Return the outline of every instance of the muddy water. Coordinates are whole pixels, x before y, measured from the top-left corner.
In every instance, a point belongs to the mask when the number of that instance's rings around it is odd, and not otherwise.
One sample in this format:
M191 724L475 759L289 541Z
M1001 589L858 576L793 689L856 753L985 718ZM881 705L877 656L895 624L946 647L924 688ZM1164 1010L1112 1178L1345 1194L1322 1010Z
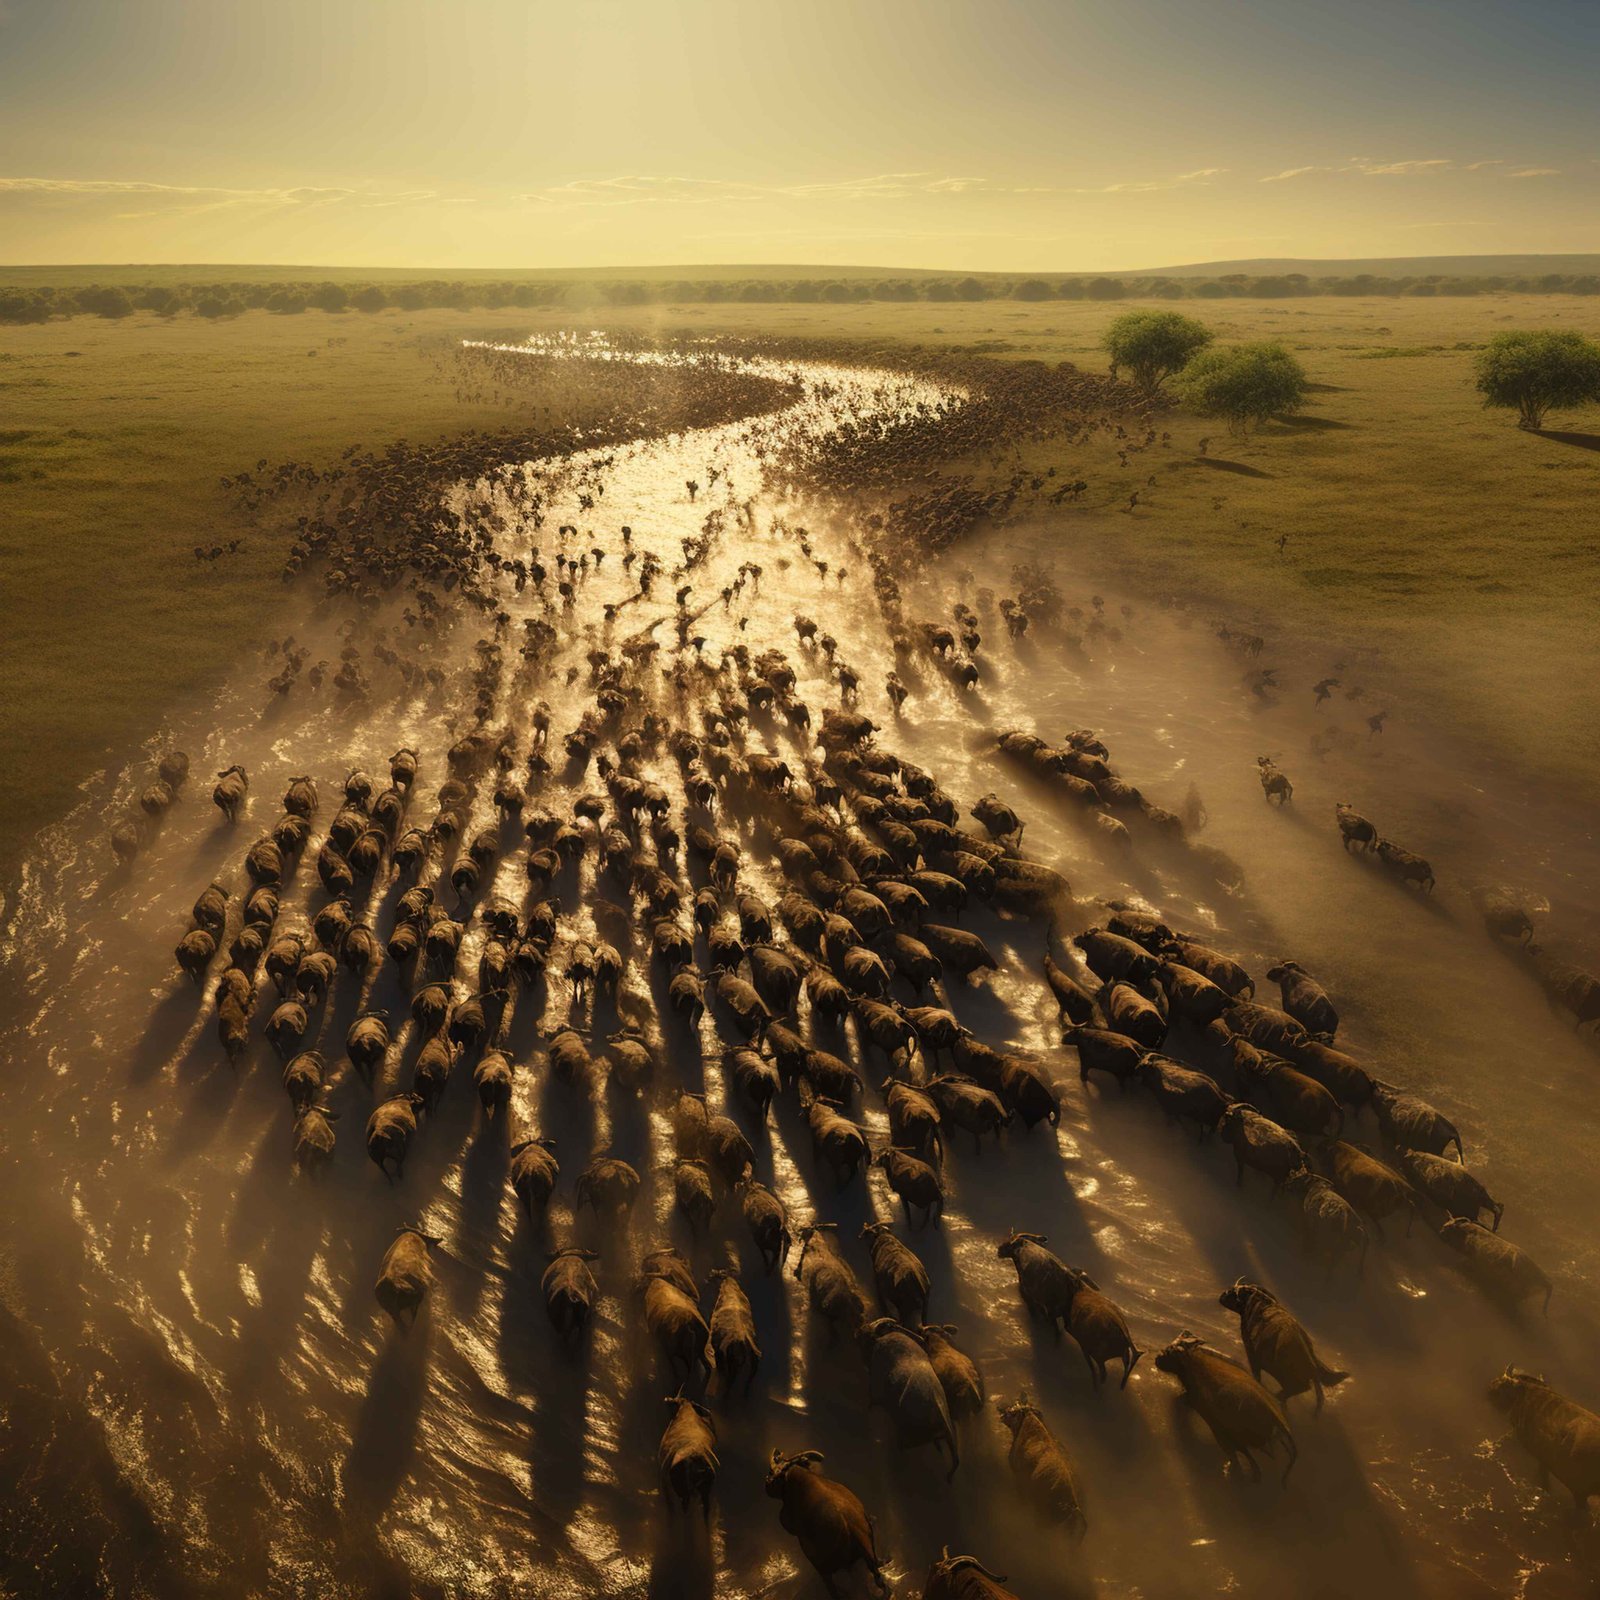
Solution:
M220 1058L210 999L175 973L170 955L195 895L214 877L241 886L241 858L293 773L320 778L326 823L342 773L411 743L424 755L416 818L426 821L449 741L465 727L474 629L466 624L418 647L445 681L422 695L268 697L258 663L150 736L189 749L196 772L183 803L130 871L109 870L103 830L146 779L143 765L41 840L8 935L3 1140L10 1229L1 1284L20 1339L46 1354L62 1401L28 1420L45 1431L86 1412L106 1455L82 1470L132 1505L100 1568L115 1593L820 1593L760 1486L770 1449L815 1446L876 1514L892 1578L912 1590L941 1544L980 1554L1024 1596L1580 1594L1585 1547L1556 1501L1538 1497L1482 1391L1510 1360L1595 1403L1594 1222L1600 1210L1588 1087L1597 1062L1477 924L1463 889L1493 878L1547 901L1553 930L1582 941L1595 854L1586 819L1545 810L1432 730L1369 736L1353 706L1313 714L1304 691L1264 703L1200 622L1103 590L1107 628L1011 645L981 588L1007 592L1012 561L1042 558L1089 615L1091 579L1052 529L1000 531L907 580L909 614L942 618L960 593L985 624L978 690L959 695L925 658L899 720L881 694L890 659L863 558L819 510L773 500L762 468L800 433L939 399L899 378L811 367L793 413L531 469L547 503L538 534L493 487L463 489L464 504L499 496L502 552L600 545L609 556L582 580L555 671L504 699L524 733L532 694L550 700L559 737L587 703L565 667L653 622L670 660L673 581L606 624L601 607L629 595L618 528L673 569L716 510L708 560L689 574L708 660L736 642L787 649L815 712L838 698L820 655L797 647L791 618L805 611L836 637L889 744L933 773L963 806L994 788L1027 817L1026 851L1065 872L1082 898L1138 898L1263 973L1273 956L1292 955L1324 981L1342 1010L1341 1044L1456 1117L1472 1164L1506 1206L1505 1228L1558 1282L1550 1319L1499 1312L1471 1289L1424 1227L1374 1246L1364 1284L1312 1267L1298 1250L1290 1213L1222 1152L1166 1126L1145 1099L1080 1084L1041 981L1038 925L970 916L1002 963L983 986L946 988L960 1017L988 1041L1037 1052L1063 1081L1064 1119L982 1153L953 1139L945 1226L910 1236L934 1275L933 1315L954 1324L999 1397L1028 1389L1078 1461L1092 1531L1074 1550L1017 1509L997 1420L968 1424L956 1483L925 1453L900 1454L866 1406L861 1362L814 1330L793 1279L763 1279L734 1212L695 1246L672 1217L664 1095L681 1082L721 1097L714 1012L694 1039L660 1031L669 1066L651 1098L577 1094L527 1065L571 1008L563 982L519 995L504 1027L519 1070L510 1129L554 1136L564 1175L543 1236L532 1231L506 1189L508 1129L483 1122L463 1065L392 1188L361 1149L370 1094L344 1069L329 1097L342 1114L338 1160L323 1184L295 1180L279 1067L260 1037L236 1076ZM1300 1459L1287 1488L1233 1479L1147 1355L1125 1392L1092 1393L1078 1355L1029 1325L994 1243L1010 1226L1040 1232L1122 1305L1147 1351L1186 1327L1236 1352L1217 1291L1242 1273L1274 1286L1351 1376L1319 1419L1292 1403ZM665 1393L628 1287L639 1253L671 1238L703 1272L735 1248L766 1354L751 1400L717 1405L722 1469L711 1530L667 1523L653 1485ZM1096 727L1124 776L1175 810L1195 791L1209 816L1201 840L1239 865L1236 889L1147 844L1116 858L991 753L995 729ZM797 1108L785 1102L757 1144L763 1173L799 1219L895 1217L880 1176L839 1194L813 1163ZM600 1315L580 1361L558 1352L537 1294L546 1248L570 1239L602 1246ZM442 1238L433 1298L410 1337L396 1335L371 1298L378 1263L397 1226L417 1222ZM1441 889L1427 902L1342 853L1330 819L1333 799L1350 799L1435 863ZM572 1217L572 1179L604 1145L638 1166L647 1188L625 1237ZM345 973L317 1024L330 1062L359 1009L408 1004L389 965L360 991ZM251 772L249 811L232 829L207 802L208 774L236 760ZM564 940L595 927L591 861L562 886ZM655 993L641 937L617 1009L654 1026ZM280 927L302 924L320 901L311 847L286 896ZM1293 806L1265 808L1252 763L1267 751L1293 776ZM299 611L284 626L332 659L341 616ZM779 881L738 818L745 880L773 900ZM408 1084L416 1030L399 1025L379 1091ZM523 900L521 853L510 835L489 899ZM798 756L788 731L757 724L750 745ZM1308 741L1335 718L1354 732L1320 759ZM552 810L595 785L593 773L551 783ZM471 989L482 925L472 925L457 988ZM750 561L762 575L724 606L718 593ZM374 924L387 933L391 883L374 890ZM517 620L541 605L507 591ZM487 784L469 833L490 822Z

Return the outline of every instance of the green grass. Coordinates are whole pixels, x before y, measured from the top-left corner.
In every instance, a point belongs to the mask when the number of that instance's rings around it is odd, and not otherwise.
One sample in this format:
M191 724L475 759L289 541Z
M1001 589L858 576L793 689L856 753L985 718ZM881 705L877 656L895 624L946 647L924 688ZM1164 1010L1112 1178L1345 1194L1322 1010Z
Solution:
M525 314L427 312L367 318L245 316L224 325L136 318L116 324L84 319L0 332L0 576L5 622L0 632L0 884L33 831L71 806L78 783L152 729L173 699L208 682L269 635L285 600L278 574L288 536L246 528L217 480L265 457L332 463L348 445L426 439L525 422L534 394L478 403L458 401L448 352L467 335L516 336L526 328ZM242 533L247 543L238 557L197 564L191 550Z
M1185 594L1278 640L1312 639L1335 651L1378 648L1395 717L1458 728L1540 773L1588 786L1600 784L1600 630L1592 621L1600 564L1595 508L1600 487L1600 413L1554 417L1548 435L1520 433L1508 413L1484 411L1471 387L1472 347L1510 327L1556 326L1600 336L1600 301L1489 295L1467 300L1228 301L1188 308L1228 340L1279 337L1297 351L1318 387L1304 421L1236 442L1218 425L1172 414L1173 447L1118 465L1113 446L1029 445L1025 459L1089 479L1090 493L1040 527L1039 542L1151 594ZM571 325L571 311L538 310L242 317L226 322L82 319L0 332L0 560L6 604L0 663L8 693L0 715L0 874L20 841L70 803L76 783L152 726L175 696L210 681L277 621L279 544L253 533L239 560L196 565L190 547L226 530L232 515L215 482L260 458L331 461L346 447L510 423L516 404L461 404L428 345L482 332L509 336ZM989 302L650 306L584 311L583 326L833 341L889 351L946 350L1103 367L1098 339L1122 304ZM1131 515L1121 509L1136 487L1144 503Z

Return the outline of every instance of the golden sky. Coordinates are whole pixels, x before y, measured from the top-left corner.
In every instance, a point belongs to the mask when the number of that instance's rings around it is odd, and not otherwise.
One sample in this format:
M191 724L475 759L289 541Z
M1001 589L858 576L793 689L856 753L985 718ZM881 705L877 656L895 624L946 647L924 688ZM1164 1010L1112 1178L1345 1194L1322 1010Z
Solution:
M0 259L10 263L171 261L444 267L803 263L1015 270L1104 270L1245 257L1328 257L1600 250L1599 2L1590 0L784 0L0 0Z

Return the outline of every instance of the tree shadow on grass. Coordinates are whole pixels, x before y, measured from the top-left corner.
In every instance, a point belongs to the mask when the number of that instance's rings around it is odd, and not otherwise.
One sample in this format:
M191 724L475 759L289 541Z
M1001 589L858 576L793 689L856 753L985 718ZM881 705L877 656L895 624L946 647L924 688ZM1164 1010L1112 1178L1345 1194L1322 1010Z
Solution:
M1570 445L1582 449L1593 451L1600 451L1600 434L1547 430L1535 430L1540 438Z
M1257 432L1313 432L1350 430L1355 425L1331 418L1303 415L1285 415L1274 418L1271 424L1265 425Z
M1274 475L1264 470L1245 463L1207 456L1196 456L1191 459L1193 464L1216 470L1259 479L1271 479Z

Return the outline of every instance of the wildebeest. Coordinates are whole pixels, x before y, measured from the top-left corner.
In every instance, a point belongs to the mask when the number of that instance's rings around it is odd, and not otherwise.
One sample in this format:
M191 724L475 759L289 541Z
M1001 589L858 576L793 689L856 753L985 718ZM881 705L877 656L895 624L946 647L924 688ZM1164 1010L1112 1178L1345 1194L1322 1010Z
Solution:
M248 793L249 781L244 767L236 764L220 770L217 776L218 780L213 789L213 801L231 824L236 821Z
M951 1555L947 1544L939 1559L931 1565L923 1585L922 1600L1017 1600L1012 1591L1004 1587L1006 1580L1004 1576L995 1573L971 1555Z
M708 1379L713 1368L707 1352L709 1329L694 1300L679 1284L663 1273L646 1273L640 1286L645 1324L673 1376L686 1383L699 1367Z
M1245 1040L1236 1038L1232 1042L1232 1057L1238 1080L1245 1094L1279 1124L1300 1136L1338 1135L1343 1130L1344 1112L1339 1102L1327 1089L1280 1058L1258 1049Z
M1302 1025L1311 1036L1331 1040L1337 1030L1339 1017L1324 988L1307 974L1296 961L1283 960L1267 970L1266 978L1279 984L1284 1011Z
M1285 1401L1310 1389L1315 1393L1315 1411L1322 1411L1325 1390L1345 1381L1348 1373L1328 1367L1317 1354L1310 1336L1301 1323L1265 1288L1241 1278L1219 1296L1219 1305L1238 1314L1242 1341L1253 1377L1258 1380L1264 1370L1279 1384L1279 1399Z
M898 1147L912 1151L931 1165L937 1162L942 1154L941 1114L935 1101L923 1090L891 1078L883 1086L892 1142Z
M188 931L179 942L174 953L179 966L198 987L203 983L209 966L217 951L217 939L210 929L198 927Z
M492 1049L483 1052L474 1066L473 1079L485 1117L492 1122L510 1103L513 1084L513 1069L511 1061L504 1051Z
M294 1111L297 1115L313 1103L322 1088L325 1072L325 1060L320 1052L312 1050L298 1053L286 1064L283 1074L283 1083Z
M1023 1495L1041 1517L1060 1524L1074 1539L1081 1539L1088 1528L1077 1480L1071 1461L1025 1392L1016 1400L1000 1409L1000 1415L1011 1436L1008 1458L1011 1472Z
M872 1156L871 1164L883 1169L890 1188L901 1201L908 1226L913 1224L913 1209L921 1209L921 1225L938 1224L944 1208L944 1192L938 1171L913 1153L890 1146Z
M1092 1023L1095 1016L1095 1005L1092 995L1068 972L1055 961L1047 950L1044 956L1044 969L1046 981L1056 1002L1059 1017L1075 1025L1084 1026Z
M985 1398L984 1380L975 1362L953 1343L954 1326L923 1324L918 1330L931 1362L944 1388L952 1418L980 1414Z
M1553 1010L1570 1014L1575 1029L1592 1024L1600 1025L1600 979L1581 968L1555 958L1536 944L1530 942L1524 949Z
M1590 1502L1600 1491L1600 1417L1558 1392L1542 1378L1509 1367L1488 1385L1488 1398L1495 1408L1509 1417L1516 1439L1534 1456L1542 1486L1553 1476L1572 1495L1577 1515L1587 1518Z
M1439 1237L1461 1255L1463 1268L1488 1296L1512 1307L1526 1299L1542 1294L1542 1310L1547 1315L1554 1286L1541 1268L1519 1247L1473 1220L1456 1216L1441 1224Z
M554 1154L555 1140L533 1136L519 1141L511 1146L508 1180L513 1191L521 1201L530 1223L536 1222L543 1215L559 1175L559 1165Z
M1275 800L1280 807L1292 801L1293 786L1287 777L1268 756L1259 756L1257 760L1258 776L1264 796L1269 804Z
M900 1448L907 1449L930 1443L943 1446L949 1452L951 1463L947 1477L953 1477L959 1465L959 1449L943 1386L917 1333L891 1318L882 1317L865 1324L856 1337L869 1366L869 1404L883 1406L890 1414Z
M1204 1419L1230 1467L1242 1456L1253 1477L1259 1480L1260 1470L1253 1453L1259 1449L1271 1453L1281 1441L1289 1456L1281 1479L1285 1484L1297 1457L1297 1448L1281 1404L1254 1378L1234 1362L1203 1344L1196 1336L1185 1332L1155 1356L1156 1368L1180 1380L1187 1403Z
M1246 999L1254 994L1254 980L1239 963L1193 940L1178 936L1161 945L1160 952L1165 959L1174 960L1220 987L1235 1001Z
M1222 1141L1233 1148L1237 1169L1237 1183L1241 1185L1247 1165L1271 1178L1274 1195L1280 1190L1290 1175L1306 1164L1304 1152L1297 1140L1277 1123L1242 1102L1236 1102L1224 1111L1218 1123L1218 1131Z
M597 1152L575 1183L574 1211L579 1211L586 1204L593 1208L597 1216L614 1224L619 1222L631 1213L641 1186L640 1175L630 1164L620 1158Z
M371 1087L377 1069L384 1059L390 1043L390 1037L386 1014L380 1010L361 1013L351 1024L346 1034L345 1047L353 1066L365 1085Z
M917 1326L925 1320L932 1285L926 1268L914 1252L894 1235L888 1222L864 1223L860 1237L868 1242L872 1260L874 1280L880 1302L887 1311L909 1326Z
M309 1027L309 1018L305 1006L297 1000L286 1000L274 1010L266 1025L264 1033L283 1063L298 1050Z
M767 1274L780 1269L787 1259L792 1240L783 1203L769 1188L748 1177L740 1187L741 1212L762 1259Z
M1396 1150L1420 1151L1441 1156L1453 1143L1459 1160L1464 1161L1464 1149L1458 1129L1441 1113L1419 1098L1377 1082L1373 1089L1372 1103L1384 1141Z
M1135 1080L1136 1072L1148 1051L1135 1040L1106 1029L1080 1025L1067 1029L1063 1034L1063 1043L1073 1047L1078 1055L1080 1080L1086 1086L1091 1071L1105 1071L1115 1078L1123 1088Z
M338 1118L339 1112L308 1104L296 1113L293 1128L293 1153L296 1166L299 1171L315 1174L324 1170L333 1160L336 1134L333 1124Z
M408 1332L415 1324L422 1304L433 1281L429 1250L442 1242L438 1237L423 1232L418 1226L408 1226L401 1229L385 1254L375 1288L376 1297L381 1307L388 1312L402 1332Z
M939 1107L942 1127L957 1127L969 1132L973 1136L975 1152L981 1149L981 1136L988 1132L997 1140L1010 1120L1010 1113L998 1095L968 1078L956 1075L943 1075L929 1081L923 1088Z
M810 1308L828 1324L832 1340L842 1331L853 1337L866 1321L869 1309L865 1295L853 1270L837 1248L836 1224L813 1223L799 1229L801 1248L794 1275L796 1279L804 1283Z
M766 1494L781 1501L780 1521L785 1530L797 1538L803 1554L823 1580L830 1594L838 1596L836 1575L861 1562L867 1566L881 1595L891 1592L876 1549L875 1526L861 1501L850 1489L815 1470L824 1457L813 1449L784 1457L775 1446L765 1482Z
M410 1091L391 1095L375 1107L367 1123L366 1140L369 1156L391 1183L403 1179L403 1170L410 1143L417 1130L416 1114L423 1104L422 1097Z
M1380 836L1374 847L1379 860L1388 871L1403 882L1420 884L1425 893L1431 894L1435 886L1435 878L1430 864L1422 857Z
M1012 1231L996 1250L997 1258L1012 1261L1022 1298L1031 1316L1046 1318L1058 1339L1061 1327L1067 1320L1078 1286L1072 1270L1045 1247L1046 1235Z
M1396 1148L1394 1157L1415 1187L1450 1216L1462 1216L1477 1222L1485 1210L1492 1215L1492 1231L1498 1231L1505 1206L1495 1201L1480 1180L1460 1162L1427 1152Z
M1299 1204L1301 1236L1307 1248L1320 1259L1330 1274L1346 1254L1354 1252L1357 1257L1357 1278L1363 1276L1369 1241L1366 1229L1357 1213L1326 1178L1303 1167L1288 1179L1283 1188Z
M744 1393L748 1393L760 1362L761 1354L750 1302L733 1270L717 1267L709 1275L717 1289L709 1322L710 1342L723 1397L730 1397L742 1373Z
M919 933L920 941L940 963L944 973L954 973L966 978L981 970L997 970L998 963L980 937L965 930L924 922Z
M1215 1129L1230 1101L1212 1078L1167 1056L1151 1052L1143 1057L1134 1074L1135 1081L1152 1094L1167 1120L1193 1122L1202 1140Z
M870 1146L862 1129L844 1115L837 1105L821 1097L810 1096L803 1092L802 1097L811 1134L813 1151L829 1168L837 1186L842 1187L854 1177L871 1157Z
M719 1463L716 1453L716 1431L710 1412L703 1406L685 1397L681 1390L665 1402L672 1410L672 1415L663 1433L658 1450L658 1475L662 1495L670 1500L675 1498L683 1510L688 1511L692 1499L699 1498L704 1516L709 1522L712 1491Z
M711 1183L709 1166L703 1158L678 1159L673 1168L674 1205L687 1221L692 1234L699 1235L708 1231L717 1206Z
M1142 1353L1134 1344L1123 1313L1084 1270L1068 1267L1067 1273L1073 1287L1065 1319L1066 1331L1078 1345L1088 1367L1095 1387L1104 1386L1108 1361L1121 1360L1124 1368L1119 1388L1126 1389L1129 1378Z
M541 1280L541 1289L547 1313L558 1338L570 1351L580 1343L592 1312L598 1289L588 1263L599 1258L596 1251L575 1247L567 1247L551 1254Z
M1415 1198L1411 1186L1402 1175L1358 1146L1339 1140L1330 1140L1320 1147L1318 1155L1324 1171L1343 1198L1368 1220L1382 1239L1382 1219L1397 1212L1404 1212L1408 1235L1416 1212Z
M1345 802L1335 802L1336 821L1342 838L1342 842L1347 852L1353 848L1370 851L1377 845L1379 837L1375 825Z

